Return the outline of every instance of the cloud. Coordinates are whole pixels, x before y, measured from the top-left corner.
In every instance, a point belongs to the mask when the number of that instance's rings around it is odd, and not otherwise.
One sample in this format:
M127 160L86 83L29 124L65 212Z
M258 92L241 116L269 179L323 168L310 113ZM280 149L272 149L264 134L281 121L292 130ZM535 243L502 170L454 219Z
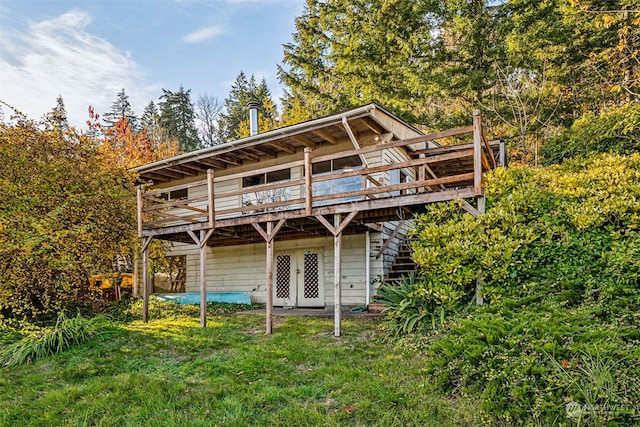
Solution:
M0 57L0 98L33 118L38 118L53 109L57 95L62 95L71 124L83 128L88 115L87 108L91 104L99 114L108 111L118 92L124 87L134 108L143 105L151 88L144 88L141 71L129 53L120 51L107 41L88 33L87 28L92 20L90 14L74 9L55 18L29 24L26 29L1 29L0 34L4 44Z
M209 27L203 28L188 34L183 37L183 41L187 43L196 43L204 41L222 33L223 31L220 26L211 26Z

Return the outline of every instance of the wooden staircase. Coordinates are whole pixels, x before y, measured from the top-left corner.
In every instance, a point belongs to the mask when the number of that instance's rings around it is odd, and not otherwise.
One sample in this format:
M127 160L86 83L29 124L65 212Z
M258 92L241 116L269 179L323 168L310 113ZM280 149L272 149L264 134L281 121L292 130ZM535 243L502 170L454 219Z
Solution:
M411 246L411 242L416 239L408 237L402 243L391 267L384 279L383 283L393 282L399 280L403 277L409 276L410 273L418 274L418 267L411 257L413 251Z

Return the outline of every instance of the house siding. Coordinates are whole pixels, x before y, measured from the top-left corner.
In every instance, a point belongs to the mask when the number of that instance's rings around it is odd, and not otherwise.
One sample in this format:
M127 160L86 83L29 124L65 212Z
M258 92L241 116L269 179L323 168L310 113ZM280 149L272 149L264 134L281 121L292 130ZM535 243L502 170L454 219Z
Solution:
M207 247L207 290L211 292L247 292L254 303L266 303L266 250L264 243L215 248ZM360 305L366 303L365 234L343 236L342 255L342 305ZM333 236L298 240L276 241L273 249L276 254L312 249L321 253L322 264L319 268L324 284L324 298L325 306L334 305L334 263ZM174 243L167 255L175 256L186 255L186 292L200 292L200 267L199 248L194 244ZM383 274L376 266L381 265L371 252L371 278ZM143 274L138 264L138 295L142 294L141 278Z

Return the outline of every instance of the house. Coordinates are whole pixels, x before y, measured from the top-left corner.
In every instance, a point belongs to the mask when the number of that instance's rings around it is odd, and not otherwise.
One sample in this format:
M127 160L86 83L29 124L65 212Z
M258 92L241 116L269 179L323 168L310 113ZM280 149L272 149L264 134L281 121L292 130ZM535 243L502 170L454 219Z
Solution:
M480 115L475 113L472 125L426 135L374 103L333 115L262 133L256 133L257 111L252 107L252 136L135 168L145 186L138 187L138 232L143 241L143 257L136 269L136 288L144 297L144 318L146 322L148 296L151 292L148 256L150 240L157 239L173 242L169 254L180 281L169 275L172 291L201 292L202 327L206 325L205 292L247 292L253 301L267 305L267 333L271 332L271 307L333 307L336 318L336 335L340 335L340 307L344 305L363 305L369 303L377 284L388 272L405 237L409 219L429 203L459 199L464 208L478 216L484 205L482 173L505 162L504 146L498 141L489 142L483 135ZM438 144L442 140L464 142L453 146ZM477 209L466 201L478 198Z

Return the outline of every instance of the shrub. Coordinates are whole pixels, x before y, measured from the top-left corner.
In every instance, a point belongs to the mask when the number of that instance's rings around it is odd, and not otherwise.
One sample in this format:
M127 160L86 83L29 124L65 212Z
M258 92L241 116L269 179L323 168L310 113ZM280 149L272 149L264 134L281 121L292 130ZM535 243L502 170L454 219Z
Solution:
M418 282L404 297L420 295L419 289L428 294L433 284L446 285L470 297L476 276L483 275L486 306L472 308L466 314L457 313L464 305L465 297L458 299L458 307L449 309L450 316L437 333L429 333L430 316L416 321L411 331L422 331L424 336L414 335L402 340L407 345L420 345L429 366L426 379L453 396L471 393L482 396L481 412L488 424L522 425L530 424L549 425L574 423L623 425L632 421L640 401L640 370L638 366L640 335L637 329L637 314L640 308L640 153L627 156L604 154L572 159L551 167L496 170L487 180L487 213L476 220L453 202L429 207L426 214L417 218L415 230L414 259L428 275ZM389 316L390 326L401 333L412 332L402 328L404 318ZM569 402L579 405L581 417L572 418L566 410ZM601 394L585 394L585 390L599 385ZM594 414L593 408L603 409Z
M388 315L389 321L386 326L391 336L397 337L404 334L409 334L422 331L426 322L430 322L431 328L435 330L439 326L444 325L445 313L456 308L465 293L460 291L447 284L441 284L431 280L426 275L420 282L412 272L408 277L404 277L399 281L385 284L378 289L376 297L386 305L384 310Z
M611 107L598 115L591 111L584 114L573 123L571 127L545 144L542 149L541 154L546 164L558 163L566 159L581 156L585 156L589 153L598 152L608 152L622 154L627 154L640 151L640 102L629 102L619 107Z

